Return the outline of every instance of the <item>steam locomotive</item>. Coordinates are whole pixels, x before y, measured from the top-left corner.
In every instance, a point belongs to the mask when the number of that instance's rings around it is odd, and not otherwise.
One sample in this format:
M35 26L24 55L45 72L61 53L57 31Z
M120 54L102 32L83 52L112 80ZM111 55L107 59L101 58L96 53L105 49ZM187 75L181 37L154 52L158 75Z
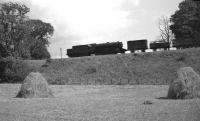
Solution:
M67 55L70 57L79 57L83 56L98 55L116 54L119 53L125 53L126 49L123 48L123 46L122 42L110 42L112 43L107 42L107 43L96 44L92 44L82 45L72 46L72 49L67 49Z

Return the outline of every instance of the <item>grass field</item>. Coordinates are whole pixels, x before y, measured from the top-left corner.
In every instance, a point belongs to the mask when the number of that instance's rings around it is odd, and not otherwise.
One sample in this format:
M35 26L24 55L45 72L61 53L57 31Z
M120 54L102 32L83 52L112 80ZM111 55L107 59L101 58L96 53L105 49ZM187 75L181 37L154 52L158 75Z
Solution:
M50 63L48 67L44 67L39 69L47 79L49 83L54 84L61 84L96 85L124 85L128 84L133 85L141 84L150 85L161 85L168 84L176 78L176 74L177 70L181 67L190 66L198 73L200 72L200 48L192 48L194 49L177 50L167 51L153 52L147 53L127 54L107 55L103 56L83 57L62 59L55 59Z
M64 84L73 85L136 85L140 84L149 85L163 85L168 84L172 81L177 77L176 73L179 68L189 66L193 68L196 72L200 74L200 48L190 48L192 49L176 50L144 53L128 54L105 55L101 56L81 57L74 58L56 59L51 59L50 63L46 63L46 60L22 60L11 69L21 77L17 82L22 82L26 75L33 71L37 71L43 74L43 75L47 80L49 84L66 85ZM16 82L14 81L7 80L11 82Z
M54 85L50 87L54 93L55 98L41 99L24 99L14 98L20 88L20 84L0 84L0 121L200 121L200 107L196 104L200 104L200 99L184 100L173 100L163 99L160 97L165 97L169 86L163 86L161 85L157 86L147 85L149 86L141 85L123 85L119 86L103 85L94 86L90 85ZM149 105L144 105L143 102L148 100L154 103Z

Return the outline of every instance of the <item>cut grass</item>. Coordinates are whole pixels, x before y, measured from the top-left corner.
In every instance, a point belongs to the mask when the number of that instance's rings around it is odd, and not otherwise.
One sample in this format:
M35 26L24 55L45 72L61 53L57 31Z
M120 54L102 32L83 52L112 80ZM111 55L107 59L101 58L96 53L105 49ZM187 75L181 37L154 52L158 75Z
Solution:
M123 86L113 85L102 85L96 86L88 85L84 86L76 85L55 85L50 87L54 93L55 98L39 98L29 99L13 98L16 94L17 90L19 89L20 85L8 84L0 85L0 121L54 121L118 121L173 121L199 121L199 109L197 108L197 104L200 103L200 100L177 100L157 99L157 98L166 96L168 86L154 86L150 85L146 86L140 85L127 85ZM150 105L144 105L143 102L149 100L154 103Z

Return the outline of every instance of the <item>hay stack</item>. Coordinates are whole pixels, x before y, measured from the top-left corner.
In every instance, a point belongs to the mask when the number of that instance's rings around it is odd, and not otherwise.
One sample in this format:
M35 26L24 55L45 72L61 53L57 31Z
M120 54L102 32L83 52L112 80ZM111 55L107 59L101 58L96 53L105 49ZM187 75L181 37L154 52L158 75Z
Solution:
M167 97L171 99L187 99L196 98L200 97L200 76L190 67L184 67L180 69L179 69L177 73L178 75L178 77L175 81L170 84Z
M42 98L53 97L53 96L52 92L48 86L48 84L46 80L42 75L43 74L41 74L37 72L31 72L25 79L23 82L23 85L22 83L21 88L16 97L21 98Z

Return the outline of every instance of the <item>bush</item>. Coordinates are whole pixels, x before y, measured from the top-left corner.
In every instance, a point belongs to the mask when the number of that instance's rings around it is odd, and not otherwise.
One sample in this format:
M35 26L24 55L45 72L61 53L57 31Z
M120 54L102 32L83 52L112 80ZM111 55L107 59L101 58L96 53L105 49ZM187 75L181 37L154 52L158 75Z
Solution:
M49 58L48 60L47 58L45 64L42 65L42 67L48 67L49 65L50 64L51 64L52 59Z
M8 52L0 42L0 57L5 57L9 56L9 53Z
M186 60L186 57L184 56L179 56L179 58L178 56L176 60L179 62L182 62Z
M84 73L85 74L92 74L97 72L96 68L90 67L92 68L87 68Z
M27 64L23 62L23 60L15 58L10 56L11 57L3 58L1 59L0 64L1 71L0 78L0 83L18 83L23 81L24 79L32 70Z
M0 81L2 81L4 74L6 66L6 62L5 62L4 58L0 58Z

